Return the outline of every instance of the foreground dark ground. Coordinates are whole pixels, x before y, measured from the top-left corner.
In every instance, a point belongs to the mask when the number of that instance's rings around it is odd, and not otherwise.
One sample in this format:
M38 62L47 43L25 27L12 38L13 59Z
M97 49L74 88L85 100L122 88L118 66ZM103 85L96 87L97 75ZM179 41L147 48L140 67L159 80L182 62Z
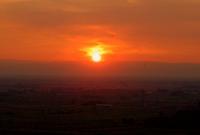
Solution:
M71 80L67 79L47 80L30 79L26 80L20 79L0 79L0 134L4 135L27 134L25 135L38 134L95 134L99 135L110 134L136 134L141 135L145 134L160 135L175 135L200 134L200 85L199 81L140 81L122 80L88 79Z

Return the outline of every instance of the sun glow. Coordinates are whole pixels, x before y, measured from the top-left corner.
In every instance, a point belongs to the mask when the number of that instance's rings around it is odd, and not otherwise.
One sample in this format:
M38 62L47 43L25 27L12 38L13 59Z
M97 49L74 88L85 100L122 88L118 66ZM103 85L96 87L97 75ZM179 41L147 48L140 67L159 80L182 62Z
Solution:
M88 49L88 55L92 58L90 59L94 62L101 62L102 60L102 55L106 53L105 52L104 48L103 48L100 46L96 46Z
M102 61L103 61L103 56L106 54L110 53L112 51L108 51L105 46L101 45L96 45L98 46L88 47L90 48L86 48L83 50L87 53L87 57L88 55L91 59L91 61L98 63Z
M97 51L98 52L93 52L92 56L91 56L93 61L95 62L99 62L103 59L102 58L101 54Z

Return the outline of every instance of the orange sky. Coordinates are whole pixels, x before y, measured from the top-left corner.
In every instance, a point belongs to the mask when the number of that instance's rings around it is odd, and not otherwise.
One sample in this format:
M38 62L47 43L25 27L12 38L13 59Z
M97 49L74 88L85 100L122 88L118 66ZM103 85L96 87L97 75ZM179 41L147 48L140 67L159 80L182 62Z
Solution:
M98 43L102 43L112 50L112 54L105 55L105 60L112 61L151 61L174 62L183 62L200 63L200 0L0 0L0 59L28 60L45 61L84 61L88 57L80 50L86 47L94 46Z

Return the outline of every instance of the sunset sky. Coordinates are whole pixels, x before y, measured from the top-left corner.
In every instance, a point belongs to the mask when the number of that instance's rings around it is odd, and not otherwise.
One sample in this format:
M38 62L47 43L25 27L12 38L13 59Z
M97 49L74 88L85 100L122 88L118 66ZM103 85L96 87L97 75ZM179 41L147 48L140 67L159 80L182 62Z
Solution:
M187 63L200 63L200 0L0 0L0 60L20 60L43 61L74 61L81 62L89 59L84 49L99 45L104 47L110 53L104 54L105 61L157 61L164 62Z

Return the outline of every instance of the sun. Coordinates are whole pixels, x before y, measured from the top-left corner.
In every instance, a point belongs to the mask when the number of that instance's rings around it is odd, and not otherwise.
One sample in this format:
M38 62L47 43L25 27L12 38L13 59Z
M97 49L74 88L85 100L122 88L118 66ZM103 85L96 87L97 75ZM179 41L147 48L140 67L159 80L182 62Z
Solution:
M101 52L96 51L98 52L93 52L93 53L91 57L92 61L95 62L101 62L102 61L102 57L100 53Z
M103 48L100 46L96 46L88 49L88 55L92 58L90 59L94 62L101 62L102 60L102 55L105 53L104 48Z
M104 55L110 53L110 52L104 45L100 44L97 45L92 47L88 47L82 50L85 52L86 52L87 56L89 56L91 60L92 61L96 63L102 62L104 59Z

